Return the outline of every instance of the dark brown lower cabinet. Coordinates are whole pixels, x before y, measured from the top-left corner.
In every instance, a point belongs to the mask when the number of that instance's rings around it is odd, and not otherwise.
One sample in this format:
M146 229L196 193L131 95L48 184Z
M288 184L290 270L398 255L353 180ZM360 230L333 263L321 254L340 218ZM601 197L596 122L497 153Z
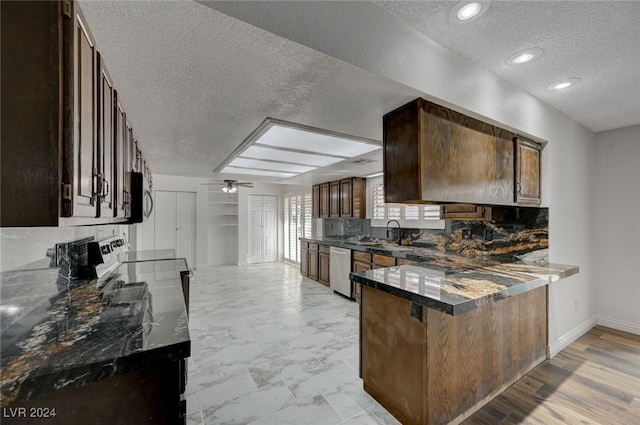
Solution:
M319 258L318 253L318 244L313 243L309 243L309 256L308 277L314 280L318 281L318 262Z
M318 258L318 281L326 286L330 285L330 250L329 246L320 245L319 249Z
M309 242L301 242L300 247L300 272L302 276L309 277L309 250L308 252Z
M146 425L185 425L186 401L183 396L185 385L185 359L165 362L77 387L64 389L56 392L33 398L23 402L17 402L6 408L7 413L11 407L13 412L22 412L32 416L3 415L2 425L36 423L59 425L95 425L102 424L125 425L131 424ZM26 410L14 410L22 408Z

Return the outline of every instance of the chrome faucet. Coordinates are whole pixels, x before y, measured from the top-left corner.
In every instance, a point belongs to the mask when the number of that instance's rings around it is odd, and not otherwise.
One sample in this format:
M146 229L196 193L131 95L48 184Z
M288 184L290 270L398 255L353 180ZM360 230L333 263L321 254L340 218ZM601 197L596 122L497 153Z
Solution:
M398 245L401 245L401 236L400 225L398 221L399 220L388 220L386 227L387 229L386 234L388 239L389 237L389 224L393 222L395 222L396 223L398 227L397 226L398 238L398 242L397 240Z

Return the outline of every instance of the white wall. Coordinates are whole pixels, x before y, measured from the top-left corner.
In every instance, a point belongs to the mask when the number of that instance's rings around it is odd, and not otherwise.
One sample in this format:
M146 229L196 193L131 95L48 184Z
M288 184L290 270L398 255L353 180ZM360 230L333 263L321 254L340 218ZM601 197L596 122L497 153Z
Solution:
M253 188L240 188L238 194L238 265L247 265L249 234L249 195L273 195L277 196L278 212L278 261L283 261L284 249L284 243L283 239L284 225L283 196L287 188L285 185L262 183L255 183Z
M92 236L98 239L114 235L125 234L128 239L129 228L133 230L134 226L120 225L101 225L99 226L64 227L3 228L0 229L0 271L15 269L36 261L46 258L47 249L54 247L57 242L68 242Z
M155 192L159 190L168 191L196 192L196 257L195 264L188 264L192 268L200 268L208 266L207 225L208 216L207 195L207 179L155 174L153 176L153 195L155 201ZM155 222L154 218L155 214L152 214L149 219L142 223L137 225L137 250L146 250L155 249Z
M597 322L601 324L640 335L640 224L638 220L640 214L640 125L596 134L595 178L592 217L594 236L592 247L592 256L595 267L595 283L597 298Z
M550 208L550 262L578 265L581 273L552 285L550 292L550 343L553 353L568 344L595 323L595 308L593 281L594 271L589 247L596 242L591 230L590 212L595 154L594 134L570 118L536 98L501 79L473 62L453 53L374 4L366 2L220 2L211 7L351 64L423 92L426 98L533 138L550 142L543 152L543 205ZM571 91L557 92L557 96L571 96Z

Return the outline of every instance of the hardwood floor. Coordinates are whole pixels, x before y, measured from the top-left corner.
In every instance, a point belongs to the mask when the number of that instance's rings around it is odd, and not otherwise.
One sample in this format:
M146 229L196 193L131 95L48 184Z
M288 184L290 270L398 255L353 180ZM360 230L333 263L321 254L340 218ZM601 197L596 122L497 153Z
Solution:
M554 357L544 362L511 387L463 422L464 425L485 425L532 424L541 425L566 424L635 425L640 424L640 336L597 326Z

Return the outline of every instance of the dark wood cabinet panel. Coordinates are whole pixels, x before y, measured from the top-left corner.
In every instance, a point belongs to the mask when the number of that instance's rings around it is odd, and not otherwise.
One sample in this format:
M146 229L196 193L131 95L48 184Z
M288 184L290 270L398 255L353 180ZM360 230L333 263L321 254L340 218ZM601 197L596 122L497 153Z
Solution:
M348 218L366 218L366 180L363 178L359 178L351 177L340 181L340 216Z
M302 276L308 277L309 275L309 253L308 249L304 248L300 248L300 272Z
M536 205L540 205L541 201L541 147L536 143L517 137L514 140L516 157L515 164L515 178L516 185L515 198L515 202L519 204Z
M330 286L330 254L320 251L318 254L318 261L319 265L318 276L318 281L326 286Z
M115 87L99 54L92 34L76 2L41 1L37 2L1 2L2 32L2 91L1 168L2 176L0 225L20 227L101 224L126 221L126 215L113 216L126 198L116 193L127 186L126 176L122 174L124 159L116 156L126 152L121 146L119 121L124 111L116 106Z
M98 152L99 156L98 167L98 190L100 201L99 217L114 217L115 210L114 208L115 190L114 173L115 169L114 164L115 154L114 156L116 141L115 137L116 131L116 122L115 117L116 109L115 92L112 79L109 74L103 57L98 52L97 56L98 70L98 112L97 116L98 138Z
M312 279L317 281L318 279L318 267L319 255L318 251L314 251L310 250L308 254L309 261L308 270L308 277Z
M330 194L329 205L330 211L329 218L340 218L340 207L341 209L340 200L340 181L334 181L329 183L329 190Z
M511 132L419 98L385 115L383 120L385 201L391 203L456 203L506 206L539 204L540 178L540 149L538 145L527 143L513 143L515 135Z
M61 150L58 133L63 126L60 120L62 92L59 81L63 74L63 68L58 60L62 47L60 40L63 22L58 18L59 6L54 2L20 2L0 1L1 58L0 65L1 90L0 101L1 132L0 141L0 171L1 211L0 222L2 226L56 225L59 214L60 175L58 166Z
M115 214L116 217L130 217L130 174L131 170L128 166L129 146L129 131L126 119L126 114L119 98L116 93L116 118L115 169L116 180L114 189L116 209Z
M325 218L329 217L330 212L329 208L330 200L329 187L329 183L324 183L319 186L320 197L319 210L320 217Z
M99 191L101 186L98 169L99 165L98 160L96 114L97 76L97 53L94 40L80 10L76 7L73 13L74 30L73 39L73 57L75 89L73 100L73 120L74 124L72 172L73 182L69 182L73 189L73 205L70 217L96 217L98 212L96 206L99 201Z
M312 218L320 218L320 185L315 185L313 186L312 187Z
M378 268L391 267L396 265L396 258L391 256L387 256L378 254L373 254L372 257L372 268Z

